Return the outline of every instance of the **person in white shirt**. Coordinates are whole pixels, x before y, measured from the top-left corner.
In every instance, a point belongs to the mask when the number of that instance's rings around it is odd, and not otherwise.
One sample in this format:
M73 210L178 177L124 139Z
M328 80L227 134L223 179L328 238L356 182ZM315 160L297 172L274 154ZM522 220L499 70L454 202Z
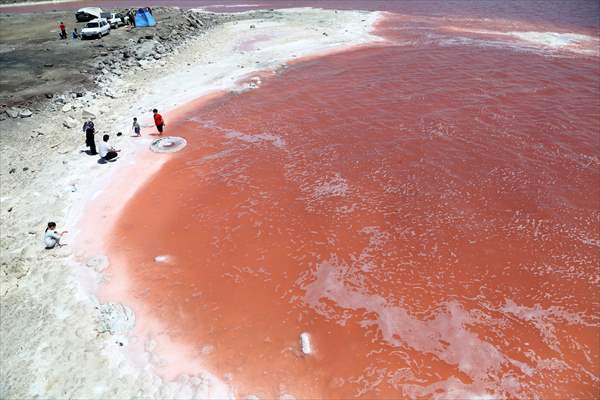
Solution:
M46 227L44 238L44 242L47 249L53 249L56 245L61 246L60 241L62 237L68 231L63 231L61 234L56 231L56 222L48 222L47 229Z
M119 155L117 153L121 151L114 148L108 144L109 137L110 136L106 134L104 135L103 136L103 140L100 144L99 147L99 151L100 157L106 160L110 160L115 158Z

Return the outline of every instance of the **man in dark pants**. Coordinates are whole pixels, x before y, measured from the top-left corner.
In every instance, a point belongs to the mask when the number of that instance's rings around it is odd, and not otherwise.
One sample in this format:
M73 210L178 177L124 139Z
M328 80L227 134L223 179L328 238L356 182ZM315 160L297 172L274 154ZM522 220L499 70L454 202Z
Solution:
M103 142L100 143L100 156L106 160L110 160L115 158L119 155L117 153L121 151L114 148L108 144L109 137L110 136L106 134L104 135L103 136Z
M59 25L59 28L61 32L60 35L61 39L66 39L67 37L66 28L65 24L61 21Z

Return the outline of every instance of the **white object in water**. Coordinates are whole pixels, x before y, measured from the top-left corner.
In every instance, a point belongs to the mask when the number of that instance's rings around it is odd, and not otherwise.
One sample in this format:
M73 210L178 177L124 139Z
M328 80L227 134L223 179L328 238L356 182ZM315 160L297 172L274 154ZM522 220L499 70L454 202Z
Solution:
M155 152L164 153L170 153L178 151L182 149L187 145L187 141L183 138L174 136L167 136L154 140L150 146L150 149Z
M310 335L306 332L300 333L301 349L303 353L304 354L311 354L312 352Z
M165 255L159 255L161 256L156 256L154 260L156 262L167 262L169 257Z

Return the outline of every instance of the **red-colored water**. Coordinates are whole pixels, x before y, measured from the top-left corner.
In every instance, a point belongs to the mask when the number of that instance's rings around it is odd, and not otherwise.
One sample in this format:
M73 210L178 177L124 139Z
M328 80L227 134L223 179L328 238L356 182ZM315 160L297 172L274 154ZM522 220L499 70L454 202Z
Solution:
M523 38L508 32L531 32L514 22L424 17L390 16L378 29L392 41L389 46L360 50L298 63L265 81L260 89L217 99L168 126L189 141L189 148L173 157L128 204L113 234L112 251L127 257L132 292L169 327L170 335L196 349L195 356L221 377L228 376L240 394L272 398L288 392L302 397L379 398L492 395L520 398L594 398L600 391L599 301L600 193L600 78L595 37L572 40L557 26L538 31L558 34ZM315 354L301 356L299 333L311 333ZM169 255L168 262L154 262L157 255Z

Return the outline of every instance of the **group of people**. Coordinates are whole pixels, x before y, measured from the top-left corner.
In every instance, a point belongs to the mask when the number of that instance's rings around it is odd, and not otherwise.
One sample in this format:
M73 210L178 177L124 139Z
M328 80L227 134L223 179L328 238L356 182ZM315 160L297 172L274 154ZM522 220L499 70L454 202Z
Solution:
M59 25L60 32L59 35L60 39L65 40L68 36L64 22L61 21ZM79 39L80 35L75 26L71 35L73 40L74 39Z
M106 134L102 136L102 141L99 146L99 153L96 149L95 134L95 129L94 122L90 119L84 122L82 129L86 136L85 143L88 148L89 146L89 155L95 155L99 154L102 159L107 160L115 159L120 151L114 148L110 145L108 143L110 136ZM164 130L165 124L163 117L159 114L157 109L153 109L153 117L157 131L159 136L161 136ZM134 116L132 126L133 137L141 137L141 128L136 117ZM120 133L117 134L119 137Z
M99 154L102 159L108 161L117 158L119 150L115 148L108 144L110 136L107 134L103 134L102 141L99 146ZM93 121L90 119L84 123L83 128L84 133L85 131L86 138L85 142L86 146L90 148L90 155L97 155L98 153L96 148L95 137L95 127Z
M126 21L130 28L129 29L136 27L135 21L136 11L135 9L129 9L124 15L128 17ZM68 35L66 30L66 26L62 20L59 24L59 31L60 29L59 37L63 40L67 39ZM72 39L77 39L81 38L81 37L76 27L74 27L71 35ZM150 7L146 7L147 11L152 15L152 11Z
M90 119L84 122L83 129L86 136L85 145L90 148L90 154L95 155L99 154L102 159L107 160L112 160L117 158L120 151L109 144L110 135L106 134L102 135L102 141L99 145L98 152L96 148L95 137L95 127L93 121ZM59 232L56 228L56 222L48 222L47 226L44 233L44 243L46 249L52 249L62 245L60 241L67 231ZM163 117L159 114L157 109L153 109L153 117L159 136L163 133L165 125ZM136 118L134 116L132 126L133 136L137 137L141 136L141 127Z

